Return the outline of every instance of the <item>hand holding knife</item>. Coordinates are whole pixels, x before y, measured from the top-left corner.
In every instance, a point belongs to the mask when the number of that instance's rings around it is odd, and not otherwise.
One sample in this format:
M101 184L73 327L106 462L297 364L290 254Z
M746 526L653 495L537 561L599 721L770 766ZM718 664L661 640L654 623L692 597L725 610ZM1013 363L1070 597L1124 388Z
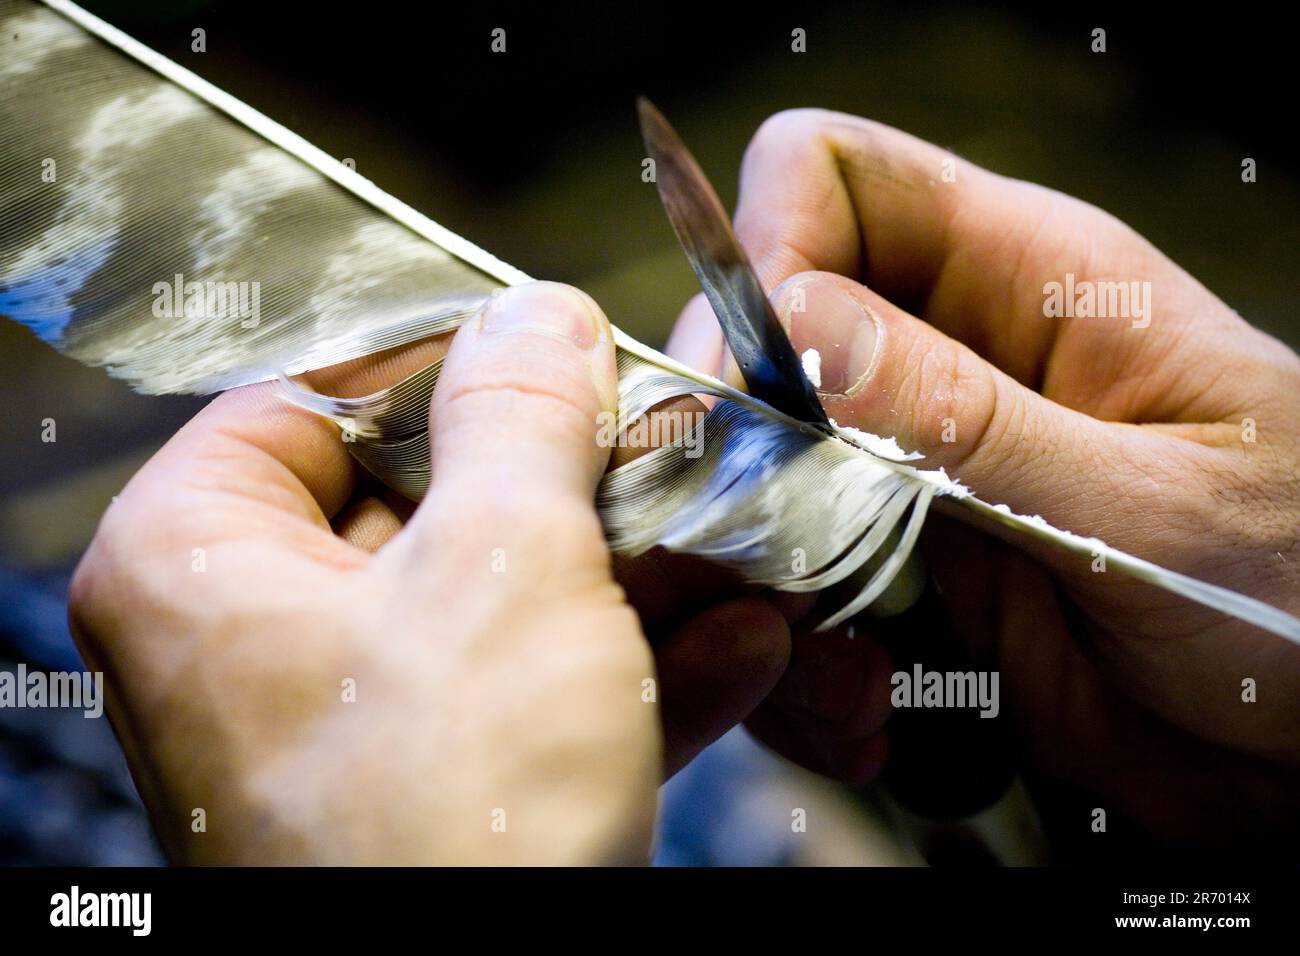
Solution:
M831 423L734 232L730 219L702 170L663 115L644 96L637 101L640 124L649 155L654 160L656 187L679 241L702 286L750 394L788 416L818 430L830 432ZM982 720L972 711L899 711L890 722L894 756L884 782L904 812L900 815L925 854L946 856L951 847L966 842L995 861L999 855L987 846L988 817L1025 798L1015 779L1014 766L1000 720ZM935 582L927 575L927 585L913 606L888 618L886 643L899 667L971 669L969 656L957 638ZM888 605L890 595L888 590L878 603ZM919 556L911 555L919 574Z

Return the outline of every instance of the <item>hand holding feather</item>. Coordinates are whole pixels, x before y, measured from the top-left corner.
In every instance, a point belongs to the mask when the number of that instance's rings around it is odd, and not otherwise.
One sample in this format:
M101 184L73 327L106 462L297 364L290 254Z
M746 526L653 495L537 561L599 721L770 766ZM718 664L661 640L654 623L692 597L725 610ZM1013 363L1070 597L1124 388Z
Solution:
M274 385L255 385L223 394L161 450L112 504L73 581L71 619L88 662L109 675L115 724L170 856L177 861L232 863L587 863L645 860L664 759L675 767L750 711L775 680L788 652L789 630L777 610L758 597L722 601L662 630L654 661L637 616L614 583L592 496L609 451L593 443L591 421L615 402L614 349L605 317L587 297L563 287L541 284L509 290L458 333L447 357L430 427L439 460L432 487L413 513L365 486L330 421L281 403ZM198 835L189 827L191 807L205 807L212 827ZM379 371L353 368L352 387Z
M768 121L748 150L736 226L800 354L814 348L821 358L821 401L838 423L897 437L900 446L924 453L926 467L943 466L986 497L1065 528L1088 529L1118 547L1296 611L1300 595L1300 359L1250 326L1132 230L1082 202L960 163L956 182L939 181L946 152L881 125L841 114L799 110ZM1053 773L1102 792L1150 825L1168 832L1264 827L1294 814L1300 787L1300 657L1295 646L1116 573L1101 554L1073 554L1016 534L1014 550L939 515L921 541L965 644L998 669L1036 762ZM1044 315L1045 285L1070 273L1077 287L1119 277L1150 283L1151 297L1126 316L1058 318ZM707 305L697 298L683 314L669 351L714 375L725 369L722 341ZM828 743L796 734L766 706L752 725L782 751L816 765ZM796 645L797 681L831 682L816 664L804 666ZM887 621L858 630L888 637ZM898 302L924 303L913 316Z
M776 410L612 330L619 349L619 421L628 425L657 404L695 392L724 397L705 424L704 456L692 460L681 446L658 449L608 476L598 498L614 550L631 555L661 544L794 593L853 584L822 623L845 619L883 595L902 567L935 495L1034 549L1083 608L1084 631L1098 627L1112 678L1196 739L1286 761L1295 743L1286 706L1265 708L1251 729L1233 711L1247 662L1291 681L1294 649L1149 591L1151 584L1300 643L1295 598L1295 356L1248 327L1129 231L1060 197L964 167L956 183L934 182L946 156L901 134L845 116L786 115L766 126L746 169L764 188L749 190L737 224L769 286L808 266L858 276L896 302L926 302L925 318L971 341L1006 373L992 382L1040 385L1056 411L1024 420L1062 426L1020 433L1018 411L1047 409L1013 389L980 424L977 403L957 401L969 363L936 361L919 345L909 363L882 366L895 388L844 396L857 421L962 469L961 476L985 494L1239 589L1210 585L1102 543L986 503L932 468L897 460L898 445L846 431L816 436ZM0 309L81 362L104 365L146 391L208 391L316 369L450 331L471 316L486 293L527 277L412 210L284 128L64 0L48 0L58 15L24 0L0 0L0 141L13 160L0 181ZM290 387L285 394L344 425L349 450L391 487L418 498L429 485L430 441L423 422L437 363L363 399L339 399ZM1088 272L1092 246L1121 250L1111 271L1151 277L1167 316L1117 348L1109 323L1043 323L1041 277ZM933 444L925 390L935 368L949 371L942 400L958 408L956 441ZM202 303L231 283L261 283L260 315L209 313ZM182 276L200 292L197 314L160 314L152 290ZM56 153L78 175L40 184L25 174ZM1257 449L1233 440L1240 416L1262 424ZM1236 374L1232 388L1197 365L1227 359ZM1141 443L1122 439L1126 417L1143 422ZM1045 456L1059 469L1042 477L1030 463ZM1293 681L1269 702L1296 700ZM882 300L871 307L885 321L895 316Z

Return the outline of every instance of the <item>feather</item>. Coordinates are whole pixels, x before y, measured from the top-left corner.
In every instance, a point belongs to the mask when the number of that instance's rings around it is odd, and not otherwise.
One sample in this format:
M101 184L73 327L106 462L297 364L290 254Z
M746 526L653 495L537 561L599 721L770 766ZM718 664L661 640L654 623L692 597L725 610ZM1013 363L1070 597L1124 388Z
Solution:
M6 228L0 256L0 309L72 358L101 366L147 393L204 393L337 363L453 329L495 289L526 277L385 194L367 180L282 127L72 4L50 0L56 13L26 0L2 0L0 9L0 144L0 213Z
M278 124L65 0L0 0L0 312L22 323L59 350L87 364L103 366L141 391L205 393L278 377L285 398L339 423L357 461L394 489L417 501L427 491L430 469L427 411L441 363L429 365L388 388L355 399L319 395L289 377L453 330L500 287L528 280L526 275L434 223ZM635 555L656 546L707 557L757 583L792 592L847 587L852 593L820 626L828 628L867 608L879 612L880 598L904 570L933 497L952 497L974 514L1091 560L1100 553L1117 569L1300 643L1300 620L1254 599L1183 575L981 500L942 472L918 469L894 441L835 426L825 432L657 352L614 328L619 355L619 436L664 400L703 393L720 399L692 432L605 475L596 500L613 551ZM207 289L256 282L258 308L212 313ZM190 284L204 296L195 315L159 315L159 298L189 298ZM56 160L58 186L37 176L45 160Z
M732 229L730 220L711 185L672 127L646 97L639 97L637 104L643 138L652 161L656 164L656 186L676 235L724 332L731 353L745 381L748 393L799 420L826 426L827 416L808 378L798 373L799 363L790 342Z

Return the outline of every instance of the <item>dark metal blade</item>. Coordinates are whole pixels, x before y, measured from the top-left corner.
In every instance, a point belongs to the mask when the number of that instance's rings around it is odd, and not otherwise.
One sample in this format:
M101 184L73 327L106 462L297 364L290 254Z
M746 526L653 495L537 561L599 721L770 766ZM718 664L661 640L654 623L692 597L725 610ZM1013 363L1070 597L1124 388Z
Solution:
M828 426L828 419L732 228L729 218L703 172L671 126L644 96L637 103L643 137L650 157L654 160L656 184L671 223L715 313L751 395L798 420Z

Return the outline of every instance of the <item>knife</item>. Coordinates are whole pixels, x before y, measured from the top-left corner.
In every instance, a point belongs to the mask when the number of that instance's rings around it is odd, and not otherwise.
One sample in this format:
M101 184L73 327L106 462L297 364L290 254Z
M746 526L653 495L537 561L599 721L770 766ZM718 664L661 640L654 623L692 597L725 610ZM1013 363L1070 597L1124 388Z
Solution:
M829 430L831 424L734 231L731 222L714 190L689 151L661 113L643 96L637 102L642 133L650 158L654 161L656 186L668 217L713 309L750 394L795 419Z

